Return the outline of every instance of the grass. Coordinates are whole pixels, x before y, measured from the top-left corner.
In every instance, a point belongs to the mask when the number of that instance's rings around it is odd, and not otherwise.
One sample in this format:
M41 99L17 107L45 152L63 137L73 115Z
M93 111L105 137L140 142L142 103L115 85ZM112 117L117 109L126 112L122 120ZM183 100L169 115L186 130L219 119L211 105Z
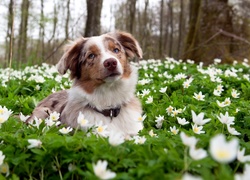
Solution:
M1 124L0 135L0 149L5 156L4 161L0 168L1 173L0 178L17 179L98 179L93 169L98 160L104 160L108 162L108 169L116 173L115 179L180 179L190 176L199 177L203 179L234 179L235 176L243 173L247 162L242 162L235 157L229 162L223 163L213 157L209 149L212 139L218 134L224 134L228 142L235 138L239 141L238 149L246 148L245 155L250 154L250 108L250 70L247 63L236 63L232 65L221 65L216 63L208 67L204 67L190 62L183 62L168 58L164 61L156 60L143 61L135 65L139 67L139 80L137 88L137 95L141 100L145 117L144 124L144 129L139 133L139 137L144 137L147 141L136 144L134 139L128 140L117 146L110 146L108 138L98 137L94 134L76 130L64 135L58 131L64 126L55 126L47 127L43 121L38 128L24 123L17 118L20 112L26 115L30 114L37 103L53 91L71 87L68 76L60 77L57 73L55 67L46 64L28 67L20 71L12 70L10 78L8 78L9 69L1 69L0 104L13 112L6 122ZM204 150L208 154L203 158L196 160L190 154L190 149L183 142L180 136L181 131L190 137L194 137L198 139L196 147ZM211 119L208 123L204 124L202 129L205 133L197 134L192 129L193 121L192 110L197 114L204 113L204 119ZM234 124L230 126L240 135L234 135L229 132L226 125L219 121L218 116L227 112L234 120ZM36 139L42 141L42 146L35 148L28 149L28 139ZM193 95L200 92L204 95L204 100L196 100ZM185 125L179 125L177 118L184 118L189 123ZM214 95L214 91L219 85L223 88L219 96ZM220 107L217 102L224 102L226 98L231 98L229 102ZM239 98L233 98L231 93L235 90L239 94ZM189 83L189 87L184 89L183 82ZM152 130L155 135L148 134ZM169 130L175 126L176 130Z

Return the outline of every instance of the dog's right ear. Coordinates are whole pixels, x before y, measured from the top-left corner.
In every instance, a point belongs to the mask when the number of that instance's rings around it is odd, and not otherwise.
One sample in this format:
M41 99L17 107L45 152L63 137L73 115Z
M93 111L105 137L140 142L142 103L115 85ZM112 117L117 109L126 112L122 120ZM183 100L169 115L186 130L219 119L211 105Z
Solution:
M75 77L74 73L76 70L79 63L79 61L82 55L82 50L87 39L83 38L80 38L75 41L71 42L64 47L64 53L62 57L59 61L56 66L58 70L59 73L63 75L67 72L68 68L71 72L71 78Z

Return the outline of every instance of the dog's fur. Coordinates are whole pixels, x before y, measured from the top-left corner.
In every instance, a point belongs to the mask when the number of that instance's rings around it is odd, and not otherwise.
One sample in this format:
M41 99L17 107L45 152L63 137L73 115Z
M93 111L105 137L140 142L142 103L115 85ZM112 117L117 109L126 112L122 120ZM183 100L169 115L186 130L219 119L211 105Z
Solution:
M136 135L143 127L142 122L137 121L142 112L140 101L134 96L137 79L137 69L129 64L129 59L135 57L142 58L142 50L138 43L132 35L124 32L117 31L114 32L88 38L81 38L66 46L65 52L57 65L58 70L60 74L65 74L68 69L70 70L70 76L73 81L73 85L71 89L58 92L52 94L40 102L33 112L31 116L27 121L32 121L35 117L43 119L47 118L51 112L55 111L60 113L60 119L62 123L72 127L77 127L77 119L79 112L83 113L85 118L93 125L101 121L111 131L118 131L124 135ZM117 118L112 115L106 116L101 111L114 108L116 110L111 113L119 111Z

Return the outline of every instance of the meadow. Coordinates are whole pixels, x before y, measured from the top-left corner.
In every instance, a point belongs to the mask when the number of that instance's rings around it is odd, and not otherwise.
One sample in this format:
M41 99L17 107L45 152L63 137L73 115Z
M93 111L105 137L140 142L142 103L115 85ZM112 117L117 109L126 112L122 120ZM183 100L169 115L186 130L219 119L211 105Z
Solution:
M125 179L240 179L250 179L250 173L250 120L250 72L249 63L246 58L241 62L234 61L234 65L220 64L220 59L215 59L212 65L205 67L202 63L196 64L190 60L184 62L170 58L162 60L143 60L138 63L131 63L139 68L139 78L136 95L140 98L143 108L143 114L141 118L144 124L144 129L136 136L126 139L105 134L105 126L100 132L97 127L93 127L86 132L79 128L75 129L63 127L57 120L60 115L55 112L46 120L37 120L29 125L23 122L32 111L38 102L51 93L72 86L67 74L61 77L54 66L45 64L26 67L21 70L7 69L0 69L0 179Z

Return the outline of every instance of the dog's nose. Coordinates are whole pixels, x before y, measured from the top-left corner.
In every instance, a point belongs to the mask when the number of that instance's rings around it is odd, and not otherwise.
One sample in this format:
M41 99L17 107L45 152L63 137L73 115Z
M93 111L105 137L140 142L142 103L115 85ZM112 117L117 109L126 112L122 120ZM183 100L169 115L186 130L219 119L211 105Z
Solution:
M105 68L109 70L110 71L114 71L116 69L117 65L117 60L113 59L115 58L112 58L105 60L103 64Z

